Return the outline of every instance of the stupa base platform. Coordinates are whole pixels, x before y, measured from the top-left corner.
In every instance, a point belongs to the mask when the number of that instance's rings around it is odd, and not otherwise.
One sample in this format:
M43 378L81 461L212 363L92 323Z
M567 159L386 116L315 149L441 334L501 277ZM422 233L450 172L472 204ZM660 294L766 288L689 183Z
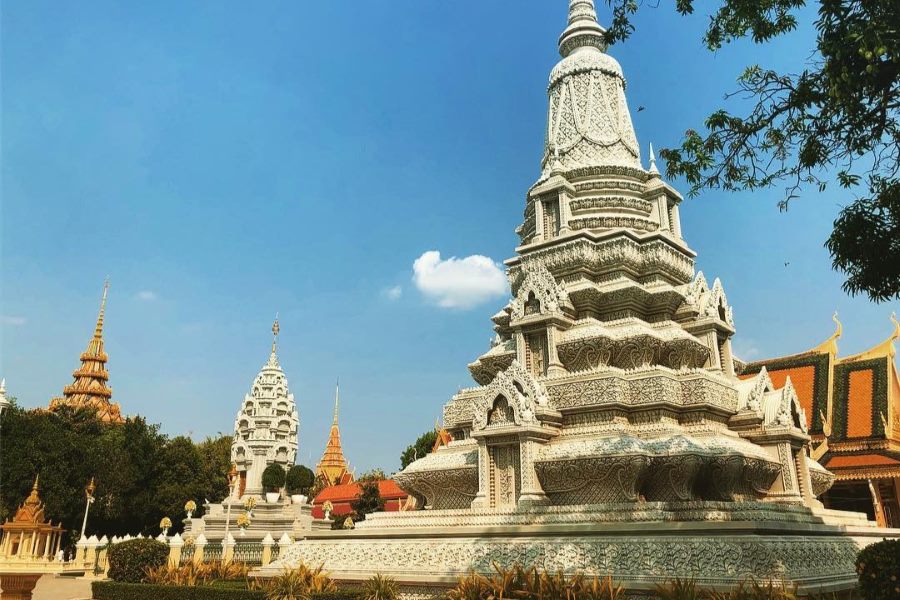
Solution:
M700 586L724 591L750 579L797 586L802 593L839 592L856 586L855 557L861 547L888 537L900 537L900 530L878 529L861 514L755 502L732 504L709 502L685 502L553 507L536 507L528 511L470 510L420 511L409 513L377 513L350 531L313 532L284 551L279 560L255 573L262 577L277 575L285 568L302 563L312 566L322 565L337 581L358 582L380 573L399 581L406 597L426 597L453 584L470 570L491 575L494 564L506 567L518 564L549 572L583 573L588 576L609 577L637 594L676 577L694 579Z
M259 502L252 510L251 525L241 534L237 521L238 516L246 512L241 500L227 500L223 503L207 505L207 513L202 517L191 520L186 533L196 537L202 533L207 540L220 542L225 536L225 525L228 515L228 503L231 503L229 532L236 540L244 542L259 542L269 533L276 541L283 533L295 539L305 536L313 521L310 504L291 504L281 501L274 503Z

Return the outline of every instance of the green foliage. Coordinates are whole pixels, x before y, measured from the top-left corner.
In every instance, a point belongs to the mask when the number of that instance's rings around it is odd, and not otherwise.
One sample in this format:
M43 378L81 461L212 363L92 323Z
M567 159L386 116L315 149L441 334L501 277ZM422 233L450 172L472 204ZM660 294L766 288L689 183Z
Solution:
M380 494L379 487L377 481L368 481L361 484L361 492L359 498L350 503L355 514L354 521L359 521L364 520L366 515L370 513L382 511L385 503Z
M377 468L373 469L365 472L355 479L357 483L386 480L388 478L383 469Z
M152 539L135 539L111 545L108 551L109 570L108 575L113 581L128 583L140 583L146 579L148 571L162 567L167 563L169 552L168 544Z
M337 591L335 584L321 566L311 569L305 565L301 564L292 569L286 569L279 575L261 583L267 600L305 600L317 594L330 593Z
M856 561L856 568L858 575L860 591L864 600L883 600L900 598L900 539L891 539L872 544L863 549L858 553Z
M262 477L262 487L268 492L275 492L280 490L285 485L286 475L284 468L282 466L273 463L267 466L263 472Z
M446 593L447 600L485 600L501 598L530 598L536 600L624 600L624 588L613 584L611 579L587 578L580 574L568 576L561 572L553 574L540 572L534 567L527 568L517 565L507 569L494 563L495 574L489 577L472 572L468 576L460 578L456 586Z
M198 586L192 587L165 585L122 583L103 581L92 582L92 595L95 600L265 600L266 596L263 591L213 586Z
M285 484L288 494L302 494L309 495L311 489L315 482L315 475L312 470L305 466L301 465L293 465L288 471L285 478Z
M401 455L401 469L404 469L415 460L421 458L430 453L437 439L437 433L433 429L421 434L415 442L404 450Z
M362 600L396 600L399 596L399 587L394 579L389 577L385 577L380 574L376 574L363 584L363 589Z
M187 438L169 439L159 433L158 426L149 424L141 417L130 418L122 425L108 425L97 420L94 411L64 408L54 413L36 410L25 410L16 406L4 412L0 434L3 459L0 463L0 479L4 482L0 514L10 516L29 493L36 474L40 474L40 494L46 505L46 514L69 531L68 546L74 545L74 535L80 530L85 508L84 486L94 477L97 486L88 521L87 533L115 535L156 533L162 516L170 516L174 525L170 533L181 532L184 502L192 498L200 505L205 498L222 498L225 494L224 475L229 467L231 437L209 439L195 447Z
M679 148L661 150L669 177L685 176L692 196L707 188L750 190L781 184L787 185L780 206L783 210L805 189L823 192L833 175L842 188L867 187L864 197L853 199L836 220L827 245L834 267L848 275L843 288L850 294L866 293L874 302L900 298L900 269L897 262L900 226L900 178L900 34L896 25L900 20L900 3L895 0L819 0L815 27L819 35L802 72L785 74L750 64L738 79L738 90L730 95L753 100L749 111L741 116L719 109L706 119L704 133L688 128ZM747 37L760 44L796 30L804 0L717 0L715 8L692 0L675 0L676 11L687 16L696 7L713 11L703 41L709 50L716 51L724 44ZM643 4L633 0L607 0L613 10L613 22L606 35L609 43L624 40L633 32L632 17Z

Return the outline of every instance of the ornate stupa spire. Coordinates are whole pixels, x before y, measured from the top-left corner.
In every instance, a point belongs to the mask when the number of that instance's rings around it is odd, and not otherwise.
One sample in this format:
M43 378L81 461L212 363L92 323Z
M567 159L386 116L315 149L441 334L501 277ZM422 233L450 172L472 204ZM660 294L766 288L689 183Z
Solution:
M105 310L109 287L108 279L104 285L101 302L94 333L85 351L80 355L81 367L73 372L74 382L63 389L63 396L51 400L49 408L52 412L64 406L93 409L102 421L113 423L124 423L118 404L111 402L112 390L107 384L109 376L106 366L108 356L104 350L103 330Z
M325 480L330 485L334 485L351 482L352 476L348 470L348 466L342 450L338 421L339 409L339 381L336 385L333 420L324 452L322 458L318 464L316 470L317 477Z
M558 44L562 59L551 72L548 92L549 100L548 123L542 166L541 182L558 172L570 172L576 169L608 167L625 167L640 168L640 153L624 94L625 80L619 63L605 52L606 48L605 30L598 24L593 0L570 0L567 26L560 36Z
M271 330L273 335L270 356L257 375L236 416L231 455L242 480L240 495L262 495L262 473L267 466L274 463L287 468L294 464L298 447L299 417L293 395L289 391L287 379L277 359L277 339L280 329L277 313Z

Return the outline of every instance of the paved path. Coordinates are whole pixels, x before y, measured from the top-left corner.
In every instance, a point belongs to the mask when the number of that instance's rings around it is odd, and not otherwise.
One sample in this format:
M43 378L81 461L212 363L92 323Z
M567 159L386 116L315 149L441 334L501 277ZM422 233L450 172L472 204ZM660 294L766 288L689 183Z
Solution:
M48 574L43 576L38 582L34 590L32 600L83 600L91 598L91 580L82 578L64 577L60 577Z

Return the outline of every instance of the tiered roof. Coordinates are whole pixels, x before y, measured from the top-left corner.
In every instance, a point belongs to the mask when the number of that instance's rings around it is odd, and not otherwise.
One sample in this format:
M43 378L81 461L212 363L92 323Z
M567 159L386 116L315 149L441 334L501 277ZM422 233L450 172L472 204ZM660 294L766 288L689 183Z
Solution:
M804 353L758 361L745 365L741 371L740 378L752 377L764 367L777 388L790 379L809 421L809 432L821 443L813 455L840 480L856 480L874 478L900 477L900 378L895 362L896 351L893 343L900 338L900 322L892 315L893 332L886 340L864 352L846 357L838 357L837 341L843 329L835 314L836 332L820 345Z
M335 404L332 424L330 429L329 436L322 458L316 468L316 477L324 480L331 486L350 483L353 478L349 471L347 462L343 454L338 423L339 403L339 385L336 386Z
M93 337L89 342L86 350L80 355L81 367L73 372L74 382L63 389L63 396L50 400L49 410L55 411L64 406L75 408L86 408L95 410L99 419L111 423L123 423L124 419L121 414L119 405L111 402L112 390L107 384L110 375L105 367L109 357L104 351L103 328L105 307L109 286L108 280L104 285L102 299Z
M51 521L45 520L45 507L39 495L39 476L36 477L30 494L17 510L12 520L7 520L0 528L7 533L12 531L31 530L52 530L62 532L61 525L54 525Z

